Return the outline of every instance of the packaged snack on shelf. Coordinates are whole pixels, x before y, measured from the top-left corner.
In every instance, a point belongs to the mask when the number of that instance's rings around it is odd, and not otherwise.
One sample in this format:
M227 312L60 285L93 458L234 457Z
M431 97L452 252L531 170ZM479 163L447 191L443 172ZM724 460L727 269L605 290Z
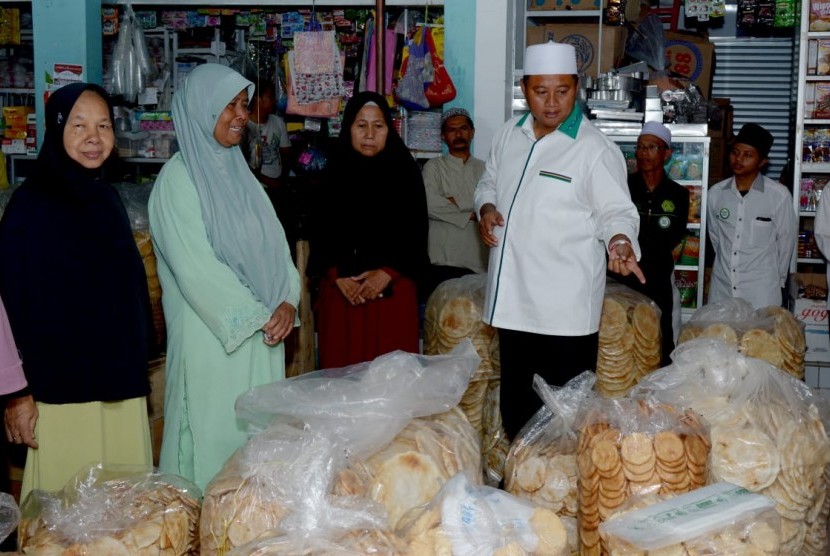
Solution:
M679 262L680 265L689 265L694 266L698 265L699 259L700 241L700 237L693 233L688 233L684 241L683 248L680 255Z
M697 304L697 271L675 271L675 285L679 290L681 305L682 308L696 308Z
M686 186L689 191L690 199L688 219L689 223L700 223L702 200L702 195L701 186L688 185Z
M830 118L830 82L815 82L815 105L814 118Z
M817 58L816 75L826 75L830 74L830 40L826 39L819 39L817 43Z

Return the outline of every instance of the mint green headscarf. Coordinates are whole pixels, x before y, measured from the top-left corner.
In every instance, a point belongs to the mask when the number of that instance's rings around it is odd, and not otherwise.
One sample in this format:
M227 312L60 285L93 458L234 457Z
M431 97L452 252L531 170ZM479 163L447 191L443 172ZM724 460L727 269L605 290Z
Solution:
M284 231L262 186L251 172L239 147L224 147L217 142L213 135L218 116L237 94L247 88L249 99L253 97L254 85L232 69L218 64L205 64L196 67L189 74L182 89L175 93L172 109L177 138L186 168L199 194L203 218L209 240L218 259L228 265L261 302L272 311L287 298L289 291L289 274L283 264L283 254L288 248Z

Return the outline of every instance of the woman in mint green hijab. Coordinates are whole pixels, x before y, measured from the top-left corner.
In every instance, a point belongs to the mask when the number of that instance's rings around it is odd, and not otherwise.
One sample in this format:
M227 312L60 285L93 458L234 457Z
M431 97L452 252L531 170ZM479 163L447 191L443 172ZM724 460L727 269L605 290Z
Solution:
M239 147L248 119L247 105L255 86L235 71L215 63L195 67L173 100L173 118L181 151L162 167L149 201L150 227L156 253L167 332L165 419L159 470L175 473L195 481L203 490L233 451L247 440L243 425L236 418L233 407L237 396L253 387L284 378L284 339L297 323L300 282L282 228L264 190L250 170Z

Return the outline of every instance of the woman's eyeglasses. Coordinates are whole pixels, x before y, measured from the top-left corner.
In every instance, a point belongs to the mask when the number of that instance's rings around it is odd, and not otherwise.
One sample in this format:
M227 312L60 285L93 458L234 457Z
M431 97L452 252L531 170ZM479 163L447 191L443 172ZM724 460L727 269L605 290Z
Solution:
M655 153L658 151L667 149L663 146L653 145L635 145L635 151L641 151L651 153Z

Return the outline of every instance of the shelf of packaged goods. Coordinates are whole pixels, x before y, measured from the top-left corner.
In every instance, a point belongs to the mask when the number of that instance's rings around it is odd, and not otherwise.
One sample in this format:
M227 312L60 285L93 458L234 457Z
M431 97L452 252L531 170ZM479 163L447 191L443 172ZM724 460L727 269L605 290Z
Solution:
M830 173L830 163L804 163L801 167L801 173Z
M800 264L825 264L825 260L821 258L797 258L797 262Z

